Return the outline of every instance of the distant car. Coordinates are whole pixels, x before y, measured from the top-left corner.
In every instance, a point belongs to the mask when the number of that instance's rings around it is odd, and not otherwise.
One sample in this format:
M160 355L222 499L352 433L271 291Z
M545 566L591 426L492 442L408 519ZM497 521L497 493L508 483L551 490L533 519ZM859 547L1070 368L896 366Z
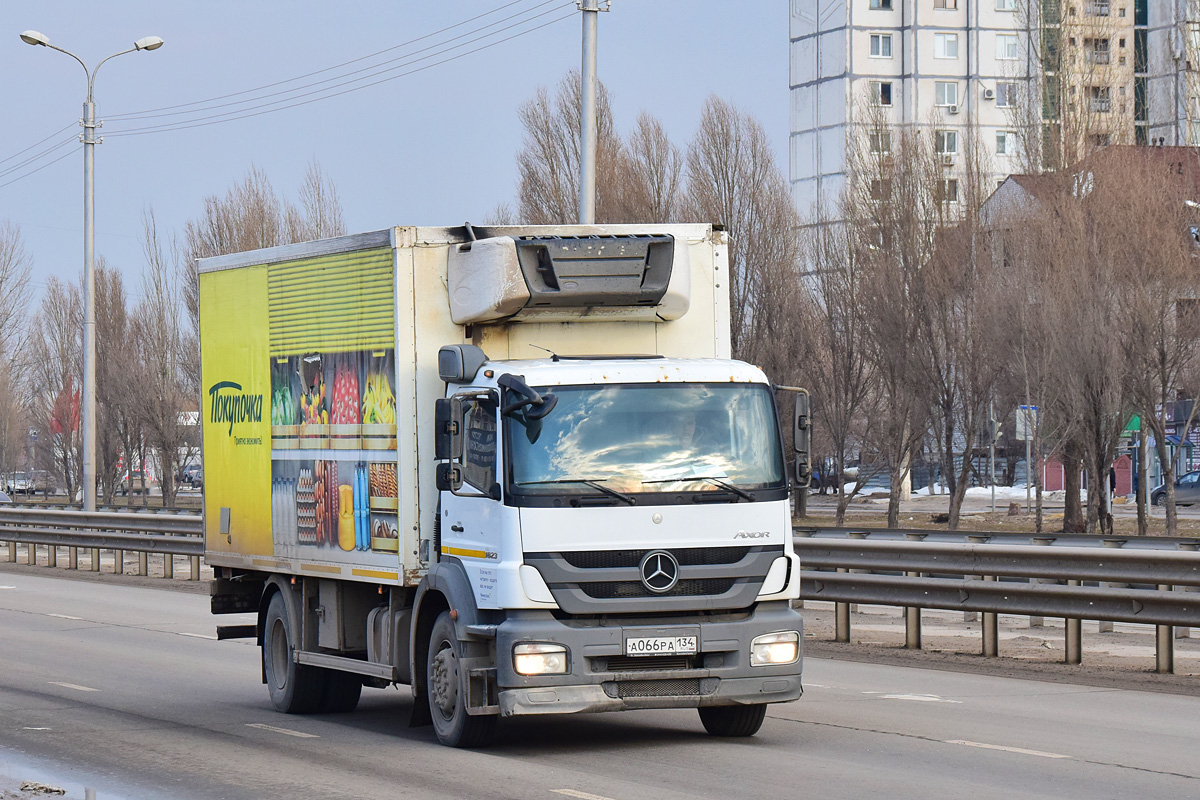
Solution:
M29 489L31 493L40 493L47 495L55 493L56 489L55 483L53 478L47 470L35 470L29 482Z
M26 472L15 472L7 475L6 488L7 494L12 495L18 493L28 493L30 489L30 482Z
M135 470L127 472L121 483L119 492L123 495L147 493L148 489L148 483L144 470Z
M1195 471L1184 474L1175 480L1175 505L1188 505L1200 503L1200 471ZM1162 484L1152 490L1151 495L1151 503L1156 506L1165 505L1167 485Z
M182 470L180 477L180 483L195 488L201 488L203 484L203 473L201 465L197 464L190 464Z
M11 504L13 501L7 493L0 491L0 504L4 504L6 503Z

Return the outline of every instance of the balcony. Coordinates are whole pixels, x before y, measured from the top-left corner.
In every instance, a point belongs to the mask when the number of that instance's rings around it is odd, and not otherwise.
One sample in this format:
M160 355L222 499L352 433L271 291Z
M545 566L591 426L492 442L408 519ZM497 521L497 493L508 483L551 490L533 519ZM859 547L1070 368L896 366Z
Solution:
M1085 15L1095 17L1109 17L1111 13L1111 2L1108 0L1094 0L1085 6Z

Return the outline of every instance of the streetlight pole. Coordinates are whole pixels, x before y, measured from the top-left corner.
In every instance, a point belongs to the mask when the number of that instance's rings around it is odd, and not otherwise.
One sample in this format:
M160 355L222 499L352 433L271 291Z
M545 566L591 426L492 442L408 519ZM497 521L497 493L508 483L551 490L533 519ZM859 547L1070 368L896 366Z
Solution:
M596 81L598 13L601 9L599 0L577 0L582 14L581 112L581 131L579 202L579 224L591 225L595 223L596 189L596 161L597 141L596 98L597 90Z
M100 141L95 134L98 124L95 118L94 81L99 68L108 60L131 52L156 50L165 42L158 36L145 37L136 41L133 47L104 58L92 70L75 54L51 44L44 34L31 30L20 33L20 38L27 44L47 47L65 54L76 60L84 70L88 83L88 92L83 107L81 140L84 146L84 309L83 350L83 384L81 408L81 435L83 484L82 489L83 510L95 512L97 479L96 468L96 342L94 250L94 146Z

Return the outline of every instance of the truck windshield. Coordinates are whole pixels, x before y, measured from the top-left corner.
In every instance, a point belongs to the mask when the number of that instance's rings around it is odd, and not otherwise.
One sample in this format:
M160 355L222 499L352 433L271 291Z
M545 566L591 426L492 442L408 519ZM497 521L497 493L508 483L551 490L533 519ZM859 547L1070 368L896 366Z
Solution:
M552 392L559 398L556 408L541 420L527 420L518 415L509 418L510 481L516 493L523 495L581 493L631 496L640 493L711 491L733 493L748 500L752 490L787 488L774 406L769 387L762 384L656 384L538 387L538 392Z

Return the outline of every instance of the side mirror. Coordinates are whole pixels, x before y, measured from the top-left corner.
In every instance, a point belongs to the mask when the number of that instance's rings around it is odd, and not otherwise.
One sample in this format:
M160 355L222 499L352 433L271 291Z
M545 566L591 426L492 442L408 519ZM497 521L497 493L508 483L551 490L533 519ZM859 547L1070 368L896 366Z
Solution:
M811 408L810 397L807 391L800 390L795 392L793 433L794 437L794 449L797 454L795 466L796 482L802 487L809 486L811 478L810 453L811 447Z
M444 461L451 458L452 446L451 428L452 416L451 401L447 399L438 399L435 403L435 459Z
M435 477L436 488L440 491L447 491L456 492L463 484L461 466L450 462L444 462L437 465Z

